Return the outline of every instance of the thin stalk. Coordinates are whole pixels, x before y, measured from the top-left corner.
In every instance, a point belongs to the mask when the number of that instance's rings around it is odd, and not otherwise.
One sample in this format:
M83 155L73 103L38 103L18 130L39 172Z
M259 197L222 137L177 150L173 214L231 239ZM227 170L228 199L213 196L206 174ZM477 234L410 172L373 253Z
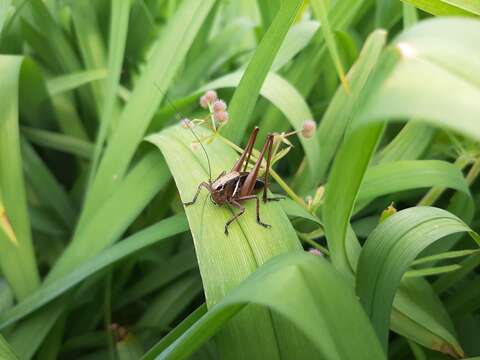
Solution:
M472 184L478 176L480 172L480 158L479 158L474 161L474 162L468 173L467 172L466 180L469 185L473 185Z
M324 254L327 256L330 256L328 249L321 245L316 242L305 234L299 233L297 233L299 237L302 241L319 250Z

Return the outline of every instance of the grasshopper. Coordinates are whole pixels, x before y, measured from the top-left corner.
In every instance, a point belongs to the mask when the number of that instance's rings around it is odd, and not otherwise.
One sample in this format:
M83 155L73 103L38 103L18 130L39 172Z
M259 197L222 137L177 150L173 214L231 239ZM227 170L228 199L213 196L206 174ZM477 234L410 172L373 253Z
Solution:
M245 201L252 200L256 200L256 220L258 224L266 228L270 228L272 226L261 221L260 214L260 200L258 193L263 190L262 198L264 203L271 201L277 201L284 197L278 197L270 198L267 193L268 189L268 178L273 146L274 135L270 133L267 137L262 151L251 171L247 171L247 166L249 162L258 132L259 128L255 127L250 136L246 147L240 157L229 172L224 171L213 181L203 182L198 185L197 190L192 200L183 204L186 206L194 205L203 187L209 191L211 201L216 205L222 206L227 204L239 210L225 225L224 231L227 236L229 225L245 213L246 208L242 205ZM262 161L266 156L266 168L263 180L259 178L259 172Z

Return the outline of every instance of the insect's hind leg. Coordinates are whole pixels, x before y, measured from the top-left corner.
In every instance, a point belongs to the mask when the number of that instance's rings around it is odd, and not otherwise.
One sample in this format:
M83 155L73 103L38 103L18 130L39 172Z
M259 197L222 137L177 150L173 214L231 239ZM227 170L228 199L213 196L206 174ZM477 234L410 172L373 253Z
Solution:
M250 195L242 197L241 197L237 200L244 200L242 201L254 199L256 200L256 220L258 224L266 228L271 228L271 225L267 224L262 222L260 218L260 200L258 196L256 195ZM279 200L281 199L273 198L271 199L274 200Z
M225 235L228 235L228 228L230 224L242 215L243 215L245 211L245 207L244 207L239 203L237 201L233 201L233 199L230 204L231 205L236 208L240 209L240 211L236 214L229 220L227 222L225 225L225 231L224 229Z
M186 206L189 206L194 204L196 201L198 197L202 187L206 188L209 192L211 192L211 188L209 183L205 182L203 182L199 184L196 192L192 200L193 201L182 203Z

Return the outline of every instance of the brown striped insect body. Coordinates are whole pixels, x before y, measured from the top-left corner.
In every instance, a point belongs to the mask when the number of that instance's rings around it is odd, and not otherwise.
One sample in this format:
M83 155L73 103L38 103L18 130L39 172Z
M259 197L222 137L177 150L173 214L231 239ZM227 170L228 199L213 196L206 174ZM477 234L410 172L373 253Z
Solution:
M183 204L189 206L195 203L202 188L207 189L210 194L210 198L215 205L229 205L240 210L225 225L225 234L228 235L228 228L230 224L244 214L245 210L243 203L249 200L256 200L256 219L258 224L269 229L270 225L262 222L260 218L260 199L257 194L263 190L262 198L264 202L282 199L279 197L269 198L267 194L268 188L268 177L274 136L270 133L267 137L262 151L251 171L247 171L247 167L259 129L257 126L252 132L246 147L240 157L229 172L223 172L213 181L204 182L200 183L192 201ZM266 157L266 170L263 179L259 179L259 173L262 161Z

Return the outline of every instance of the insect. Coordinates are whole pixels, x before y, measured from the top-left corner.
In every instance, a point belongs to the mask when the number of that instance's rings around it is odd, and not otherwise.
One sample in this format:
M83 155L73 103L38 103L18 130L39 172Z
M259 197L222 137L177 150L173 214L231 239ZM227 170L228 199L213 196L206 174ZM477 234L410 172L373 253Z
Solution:
M274 134L269 134L266 139L264 146L254 166L251 171L247 171L247 166L249 162L258 132L259 128L255 127L250 136L246 147L240 157L229 172L224 171L213 181L203 182L199 184L192 201L184 203L185 206L194 205L203 187L209 191L211 201L216 205L229 205L239 210L225 225L224 233L228 235L228 226L246 212L243 203L250 200L256 200L256 220L258 224L266 228L270 228L272 226L261 221L260 214L260 203L259 192L263 190L262 199L264 203L283 199L283 197L268 197L268 178L271 159ZM266 158L266 170L263 179L258 178L261 164L264 158Z

